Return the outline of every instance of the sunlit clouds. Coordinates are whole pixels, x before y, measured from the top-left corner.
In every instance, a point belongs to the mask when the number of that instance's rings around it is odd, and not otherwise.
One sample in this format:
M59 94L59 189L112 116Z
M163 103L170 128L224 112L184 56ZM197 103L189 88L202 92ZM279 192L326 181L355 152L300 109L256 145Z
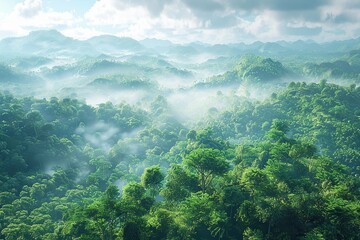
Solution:
M88 8L84 7L81 12L73 10L63 10L69 9L77 3L77 9L80 3L70 0L62 3L68 8L59 9L52 0L26 0L13 3L12 11L1 13L0 32L0 38L23 35L33 30L46 29L56 29L69 36L79 39L86 39L97 35L108 34L131 37L135 39L153 38L166 39L176 42L186 42L199 41L213 43L268 41L309 39L319 41L339 40L358 37L360 33L360 27L357 23L360 19L360 4L349 0L309 0L299 1L277 0L262 1L258 0L251 1L239 0L203 0L199 1L181 0L156 0L152 1L138 0L92 0L88 2Z

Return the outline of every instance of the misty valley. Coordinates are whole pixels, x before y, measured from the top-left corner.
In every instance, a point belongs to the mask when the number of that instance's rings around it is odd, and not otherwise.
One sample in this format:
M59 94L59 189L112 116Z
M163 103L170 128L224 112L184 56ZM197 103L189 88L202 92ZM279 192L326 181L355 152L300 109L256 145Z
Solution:
M239 240L355 240L360 238L360 69L360 38L320 43L311 40L218 44L195 42L183 44L152 38L137 41L131 38L102 35L83 40L77 40L66 36L56 30L38 30L21 37L8 37L0 41L0 240L66 240L70 239L135 240L210 240L214 239Z

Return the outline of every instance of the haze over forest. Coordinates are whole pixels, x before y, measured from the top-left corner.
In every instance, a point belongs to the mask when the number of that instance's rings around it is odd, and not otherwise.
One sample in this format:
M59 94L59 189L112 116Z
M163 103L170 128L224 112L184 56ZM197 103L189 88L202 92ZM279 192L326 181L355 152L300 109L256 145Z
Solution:
M360 239L360 67L360 5L350 0L335 1L329 0L295 1L276 0L262 1L203 0L199 1L177 0L134 1L122 0L71 0L61 1L39 0L4 0L0 5L0 239L51 239L55 240L78 239L129 240L156 239L173 240L188 239L305 240Z

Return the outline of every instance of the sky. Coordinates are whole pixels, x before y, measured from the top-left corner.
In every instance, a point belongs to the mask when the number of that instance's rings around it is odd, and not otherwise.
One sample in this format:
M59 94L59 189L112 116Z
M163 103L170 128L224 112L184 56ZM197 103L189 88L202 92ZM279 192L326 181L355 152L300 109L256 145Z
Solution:
M360 0L0 0L0 39L8 37L27 35L30 31L46 29L55 29L67 36L83 40L97 35L108 34L124 37L131 37L138 40L149 38L165 39L178 43L183 43L197 41L215 44L220 43L248 42L260 41L269 42L283 40L291 41L302 40L314 40L320 42L356 38L360 36Z

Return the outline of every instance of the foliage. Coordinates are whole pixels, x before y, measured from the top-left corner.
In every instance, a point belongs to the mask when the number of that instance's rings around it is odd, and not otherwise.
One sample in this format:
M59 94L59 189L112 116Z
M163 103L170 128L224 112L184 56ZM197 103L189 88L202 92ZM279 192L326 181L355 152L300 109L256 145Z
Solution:
M343 87L322 81L318 84L292 83L283 91L262 102L241 101L233 95L232 108L218 113L215 117L190 129L185 128L180 122L169 116L169 106L165 97L159 96L145 110L124 103L116 105L109 102L92 107L79 100L69 98L51 99L18 98L6 93L0 95L0 219L1 239L148 239L270 239L360 239L360 193L359 166L360 146L359 137L360 91L356 86Z

